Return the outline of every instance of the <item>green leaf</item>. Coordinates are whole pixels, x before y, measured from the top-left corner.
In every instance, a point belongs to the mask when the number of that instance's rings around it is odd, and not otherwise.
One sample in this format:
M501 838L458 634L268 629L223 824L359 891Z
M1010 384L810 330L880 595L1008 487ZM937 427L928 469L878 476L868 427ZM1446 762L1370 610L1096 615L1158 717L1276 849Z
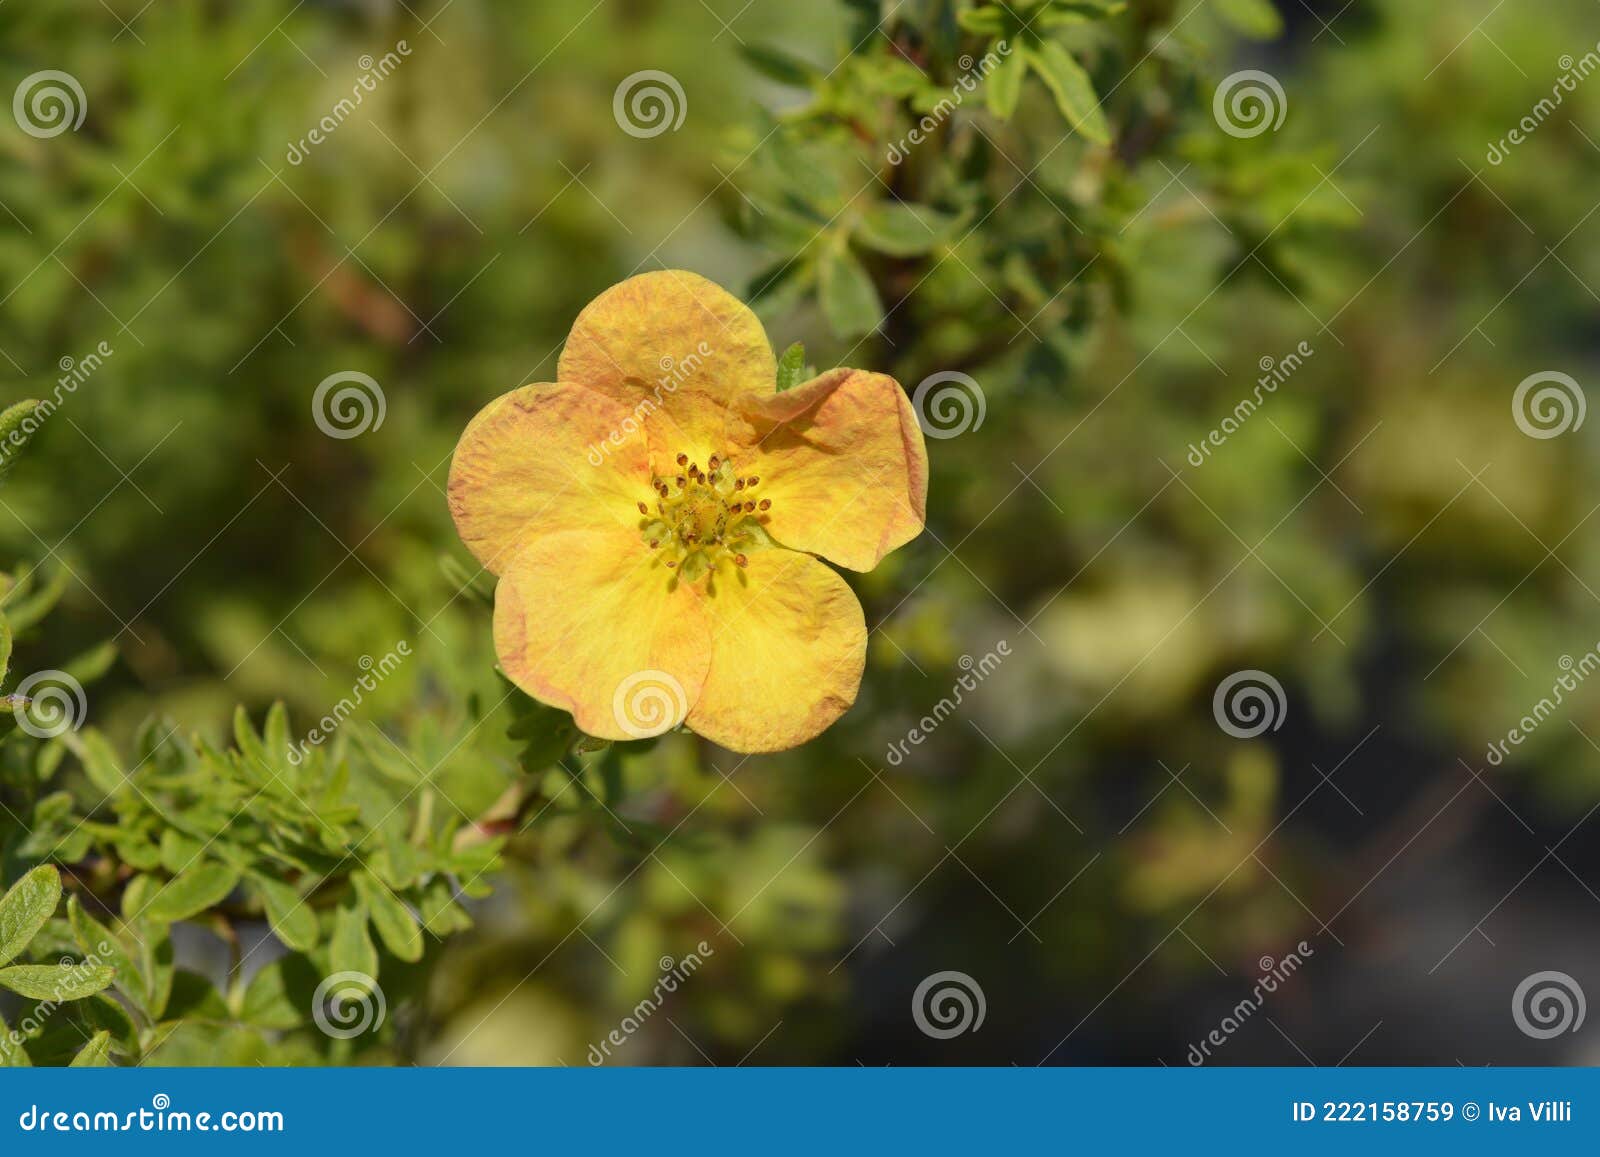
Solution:
M84 964L58 965L16 965L0 969L0 986L36 1000L53 1001L66 1001L82 999L106 988L112 983L115 975L111 966Z
M840 337L859 337L876 329L884 315L882 304L871 278L864 266L844 245L838 245L827 252L821 263L820 293L823 310L833 332Z
M104 993L96 993L80 1004L78 1010L93 1029L109 1033L118 1052L133 1054L138 1051L138 1029L134 1021L121 1003Z
M9 622L0 614L0 682L2 682L8 672L14 643L13 635Z
M227 1018L229 1011L225 1002L209 979L197 973L183 969L175 969L165 1017L171 1020L221 1020Z
M0 1017L0 1068L9 1068L31 1067L32 1063L21 1042L12 1040L12 1031L6 1023L3 1017Z
M33 418L34 413L43 404L37 400L27 399L13 404L0 413L0 482L8 475L17 458L32 436L38 424L38 420Z
M0 604L6 608L12 630L16 633L24 632L44 617L54 607L66 590L70 579L67 569L63 566L52 567L44 586L30 595L31 583L20 582L6 593Z
M206 846L202 841L175 828L168 827L162 834L160 839L161 865L171 874L178 875L200 863Z
M514 718L507 731L508 738L523 743L518 760L524 770L533 773L550 767L565 754L577 732L570 714L538 702L525 694L517 693L513 700ZM505 686L516 691L508 681Z
M399 959L409 962L420 960L425 946L421 931L413 914L386 886L365 870L358 870L351 876L357 892L368 909L373 927L389 951Z
M117 986L136 1004L143 1006L147 995L140 970L135 964L133 956L123 939L111 931L84 911L76 896L68 901L68 916L77 945L87 958L111 966L117 974Z
M122 769L117 753L106 738L96 729L86 728L80 733L65 732L63 739L78 757L89 780L107 798L123 792L127 779Z
M59 874L53 866L43 865L27 873L0 898L0 964L6 964L21 954L38 931L53 914L60 899L61 889Z
M471 918L461 906L455 902L453 889L446 878L440 877L433 880L423 889L418 907L425 927L435 936L442 938L453 932L464 930L472 926Z
M154 893L142 915L155 923L166 924L190 918L218 904L229 895L238 884L239 874L233 867L209 862L187 870L174 877Z
M367 929L368 917L364 905L346 902L336 911L333 935L330 946L331 971L336 972L352 972L376 979L378 969L377 953Z
M805 378L806 367L804 345L800 342L795 342L786 349L778 361L776 392L783 392L801 383Z
M1283 31L1282 18L1270 0L1214 0L1214 9L1225 21L1242 34L1253 39L1263 40L1277 38Z
M269 922L275 935L289 948L298 952L308 952L315 948L320 938L318 921L315 912L293 887L265 876L251 875L249 883L261 900Z
M783 50L772 47L745 43L740 46L740 54L760 73L780 83L797 87L807 87L817 75L817 70L807 62Z
M240 754L248 761L253 761L256 767L270 775L274 769L274 763L253 726L243 705L239 705L235 710L234 721L234 730L235 742Z
M175 969L174 962L174 950L170 936L163 929L159 936L147 935L142 946L141 953L144 962L142 970L149 991L148 1011L152 1020L160 1020L165 1012L173 990Z
M1076 24L1081 24L1104 19L1120 13L1127 5L1122 2L1105 2L1101 0L1056 0L1055 4L1038 18L1034 26L1041 31Z
M268 1029L293 1029L304 1023L310 1009L310 995L306 996L304 1002L297 1000L291 990L294 986L291 971L312 972L304 958L291 956L272 961L260 968L252 978L244 994L240 1011L240 1019L255 1026Z
M439 559L440 570L452 587L459 593L469 597L488 607L493 607L493 579L483 567L474 565L470 568L453 555L442 555Z
M288 716L285 704L280 700L274 702L269 711L263 727L263 743L266 750L275 762L281 757L286 758L292 744L290 737Z
M1027 71L1027 62L1022 52L1012 52L987 77L984 87L987 107L994 116L1002 120L1009 120L1016 108L1020 95L1022 83Z
M868 247L893 256L908 257L924 254L948 242L954 235L960 219L923 206L885 200L875 205L863 215L855 231L855 239Z
M964 10L958 13L957 18L958 25L964 30L986 36L993 37L1001 35L1004 30L1004 14L1000 8L991 6Z
M109 1065L109 1052L111 1037L108 1031L98 1031L76 1055L68 1067L105 1067Z
M815 281L816 271L813 263L800 254L767 268L750 279L744 296L746 300L759 315L770 317L781 316L799 305Z
M1097 144L1108 144L1110 139L1107 125L1088 74L1061 45L1053 41L1046 41L1037 47L1028 46L1024 51L1026 58L1052 92L1059 110L1076 131Z
M75 656L68 662L64 664L62 669L81 684L89 684L103 677L109 670L119 655L119 651L114 641L107 640Z

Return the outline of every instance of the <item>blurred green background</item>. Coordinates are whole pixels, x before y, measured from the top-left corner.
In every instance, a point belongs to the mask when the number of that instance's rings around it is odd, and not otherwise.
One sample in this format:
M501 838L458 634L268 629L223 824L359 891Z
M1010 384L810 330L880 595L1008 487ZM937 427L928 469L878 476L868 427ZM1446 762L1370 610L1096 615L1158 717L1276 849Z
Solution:
M41 139L0 120L0 374L9 400L55 394L64 361L112 350L62 401L0 498L0 547L69 583L66 608L18 646L18 671L52 665L114 635L122 658L91 694L93 722L122 737L152 712L222 736L234 706L287 701L298 732L350 690L361 663L407 639L418 652L369 704L372 721L457 768L475 815L515 771L485 613L440 567L458 548L442 491L455 438L479 406L521 382L548 380L572 317L596 292L642 268L692 268L762 303L775 346L804 339L811 363L892 371L909 389L939 370L968 373L984 399L982 425L933 439L928 534L854 582L873 628L867 681L855 710L804 750L744 760L677 735L627 759L624 806L551 815L510 844L510 869L405 1015L411 1057L422 1062L576 1064L657 982L659 957L710 944L707 966L613 1055L612 1063L1180 1063L1274 961L1304 941L1314 950L1294 981L1216 1052L1219 1063L1497 1063L1597 1059L1581 1034L1541 1043L1518 1033L1505 1007L1521 977L1544 968L1595 980L1600 854L1585 819L1600 797L1600 692L1582 687L1499 767L1484 756L1599 639L1595 423L1546 439L1525 436L1511 412L1517 383L1540 370L1594 376L1600 279L1600 80L1585 79L1498 165L1487 154L1600 38L1595 4L1293 0L1251 40L1252 4L1138 0L1112 21L1064 29L1104 100L1112 147L1070 133L1040 84L1005 122L973 97L899 168L882 156L959 72L952 5L705 0L313 0L296 4L15 0L0 7L0 81L58 68L82 83L88 111L78 130ZM886 317L863 336L810 291L841 220L886 195L932 205L961 223L931 251L860 256ZM982 1028L944 1041L917 1030L912 992L943 969L968 973L987 996ZM1213 691L1240 669L1268 671L1286 691L1283 727L1243 740L1217 726ZM1245 138L1218 130L1215 82L1242 67L1268 71L1285 92L1281 128ZM371 374L385 396L383 424L349 440L325 436L312 417L316 385L341 370ZM644 68L671 73L685 94L682 126L647 138L623 132L612 112L617 85ZM1301 342L1313 352L1201 466L1187 455ZM408 51L348 118L295 164L289 150L401 40ZM1001 640L1011 653L923 743L888 753Z

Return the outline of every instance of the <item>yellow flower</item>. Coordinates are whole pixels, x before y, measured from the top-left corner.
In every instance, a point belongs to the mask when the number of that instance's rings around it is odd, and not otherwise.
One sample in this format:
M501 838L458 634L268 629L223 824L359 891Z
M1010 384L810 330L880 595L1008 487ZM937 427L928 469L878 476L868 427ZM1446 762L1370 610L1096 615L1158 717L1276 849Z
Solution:
M747 307L710 281L686 271L662 271L635 277L607 290L580 313L565 344L554 383L523 386L491 402L470 422L456 450L449 482L450 509L465 545L498 580L494 617L495 648L507 677L537 699L567 711L588 735L621 740L659 733L680 724L735 752L776 751L805 743L835 721L856 699L865 659L866 632L862 608L843 579L814 555L862 572L920 533L924 522L927 462L923 437L906 395L892 377L840 368L779 393L775 359L762 325Z
M867 649L866 621L850 587L814 555L862 572L922 531L929 458L905 391L884 374L835 369L783 392L763 326L743 303L697 274L664 269L614 285L578 314L552 383L520 387L486 405L462 434L450 472L450 509L465 545L500 580L494 596L494 648L509 679L538 700L572 713L581 730L604 739L643 738L682 724L734 752L782 751L813 738L856 702Z

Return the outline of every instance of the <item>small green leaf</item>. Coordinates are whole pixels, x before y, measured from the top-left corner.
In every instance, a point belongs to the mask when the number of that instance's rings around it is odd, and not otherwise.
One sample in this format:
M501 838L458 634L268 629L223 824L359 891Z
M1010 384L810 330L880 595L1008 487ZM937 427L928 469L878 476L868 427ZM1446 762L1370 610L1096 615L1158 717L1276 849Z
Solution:
M842 244L829 250L822 261L820 287L821 305L833 332L840 337L858 337L871 332L881 323L884 313L880 298L868 272L858 259Z
M493 607L493 577L481 566L469 567L453 555L441 555L439 561L441 573L456 591L471 598L488 607Z
M177 829L168 827L162 834L160 840L161 864L169 873L177 876L200 863L205 849L205 843Z
M107 640L75 656L68 662L64 664L62 669L81 684L89 684L103 677L110 669L119 655L119 651L114 641Z
M2 682L8 672L14 643L13 635L9 622L0 614L0 682Z
M27 873L0 898L0 964L5 964L20 955L39 930L53 914L60 899L61 889L59 874L53 866L43 865Z
M423 936L415 918L410 911L386 886L365 870L357 870L352 876L356 890L368 909L373 926L389 951L402 961L415 962L421 959L424 948Z
M118 987L136 1003L142 1005L146 996L140 971L135 965L132 954L121 937L112 932L84 911L76 896L68 901L68 916L78 947L88 959L111 966L116 971Z
M806 363L804 345L800 342L795 342L786 349L778 361L777 370L777 392L783 392L801 383L805 378Z
M208 862L178 874L153 893L147 906L141 915L158 924L167 924L190 918L218 904L229 895L238 884L239 874L233 867Z
M507 732L508 738L523 743L518 762L526 772L533 773L549 768L566 753L576 734L576 728L569 713L547 706L519 692L513 699L514 718ZM505 686L516 691L508 681Z
M807 87L817 75L817 70L807 62L785 51L773 47L745 43L740 46L740 54L758 71L769 78L783 84L798 87Z
M12 630L16 633L24 632L43 618L56 604L67 589L70 577L65 566L56 566L51 568L45 584L32 594L31 582L19 582L7 592L0 602L6 609Z
M330 959L332 972L352 972L375 978L378 971L378 957L367 928L368 918L364 904L345 902L335 913L334 929L330 946Z
M137 1053L139 1034L134 1021L121 1003L104 993L97 993L85 1000L78 1009L92 1028L109 1033L118 1051L124 1053Z
M1000 8L991 6L964 10L958 13L957 18L958 25L964 30L986 36L998 36L1004 31L1004 14Z
M172 986L165 1015L169 1020L225 1020L229 1012L225 1002L209 979L197 973L183 969L174 969Z
M153 1020L160 1020L165 1012L174 987L174 951L171 938L163 929L159 935L147 935L140 950L143 960L142 972L145 977L148 990L148 1013Z
M43 403L29 398L14 404L0 412L0 481L6 477L21 451L31 439L40 422L33 415Z
M315 948L320 938L317 915L293 887L265 876L252 875L248 883L260 898L273 931L286 946L297 952L308 952Z
M1059 110L1076 131L1097 144L1109 144L1109 131L1088 73L1077 62L1061 45L1053 41L1045 41L1039 46L1025 49L1026 58L1052 92Z
M0 1068L10 1068L31 1067L32 1063L20 1040L14 1040L10 1029L3 1017L0 1017Z
M310 973L310 968L302 957L286 957L267 963L255 973L244 993L240 1010L240 1019L250 1024L266 1029L293 1029L304 1023L309 1011L310 997L303 1006L291 993L291 968Z
M949 241L954 233L960 219L923 206L891 201L876 204L862 216L855 233L855 239L868 247L893 256L908 257L924 254Z
M105 1067L109 1065L109 1052L111 1037L110 1033L104 1030L95 1033L89 1041L76 1055L67 1067Z
M1270 0L1215 0L1215 10L1224 20L1243 35L1258 40L1274 39L1284 31L1282 18Z
M127 778L122 769L116 751L105 737L96 729L86 728L80 733L67 732L62 738L78 757L88 778L95 787L107 797L118 795L123 791Z
M0 986L33 999L47 1001L68 1001L81 999L107 988L114 979L114 971L110 966L84 964L58 965L16 965L0 969Z
M813 263L802 256L796 256L769 267L751 278L744 295L746 300L759 316L776 317L786 313L800 304L814 283L817 274Z
M994 116L1002 120L1009 120L1016 108L1020 95L1022 83L1027 71L1027 63L1022 52L1012 52L988 76L984 87L987 107Z
M441 938L453 932L464 930L472 926L472 921L463 908L455 902L454 893L448 879L441 877L435 879L423 889L418 907L425 926L430 933Z

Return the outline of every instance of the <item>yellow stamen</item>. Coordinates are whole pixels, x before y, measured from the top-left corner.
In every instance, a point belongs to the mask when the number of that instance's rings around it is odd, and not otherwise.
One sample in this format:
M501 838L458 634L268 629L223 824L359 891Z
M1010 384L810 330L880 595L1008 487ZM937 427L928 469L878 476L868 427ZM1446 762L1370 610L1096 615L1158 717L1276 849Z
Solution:
M647 520L641 523L642 536L651 548L663 550L665 566L678 572L677 581L694 583L726 562L739 567L748 567L748 550L770 542L755 515L757 501L730 501L733 494L755 484L758 478L736 478L729 461L722 453L710 456L711 474L705 472L684 453L675 454L673 461L685 472L671 477L673 488L661 477L652 478L651 487L660 497L653 518L644 502L637 505ZM761 511L771 509L771 500L761 500Z

